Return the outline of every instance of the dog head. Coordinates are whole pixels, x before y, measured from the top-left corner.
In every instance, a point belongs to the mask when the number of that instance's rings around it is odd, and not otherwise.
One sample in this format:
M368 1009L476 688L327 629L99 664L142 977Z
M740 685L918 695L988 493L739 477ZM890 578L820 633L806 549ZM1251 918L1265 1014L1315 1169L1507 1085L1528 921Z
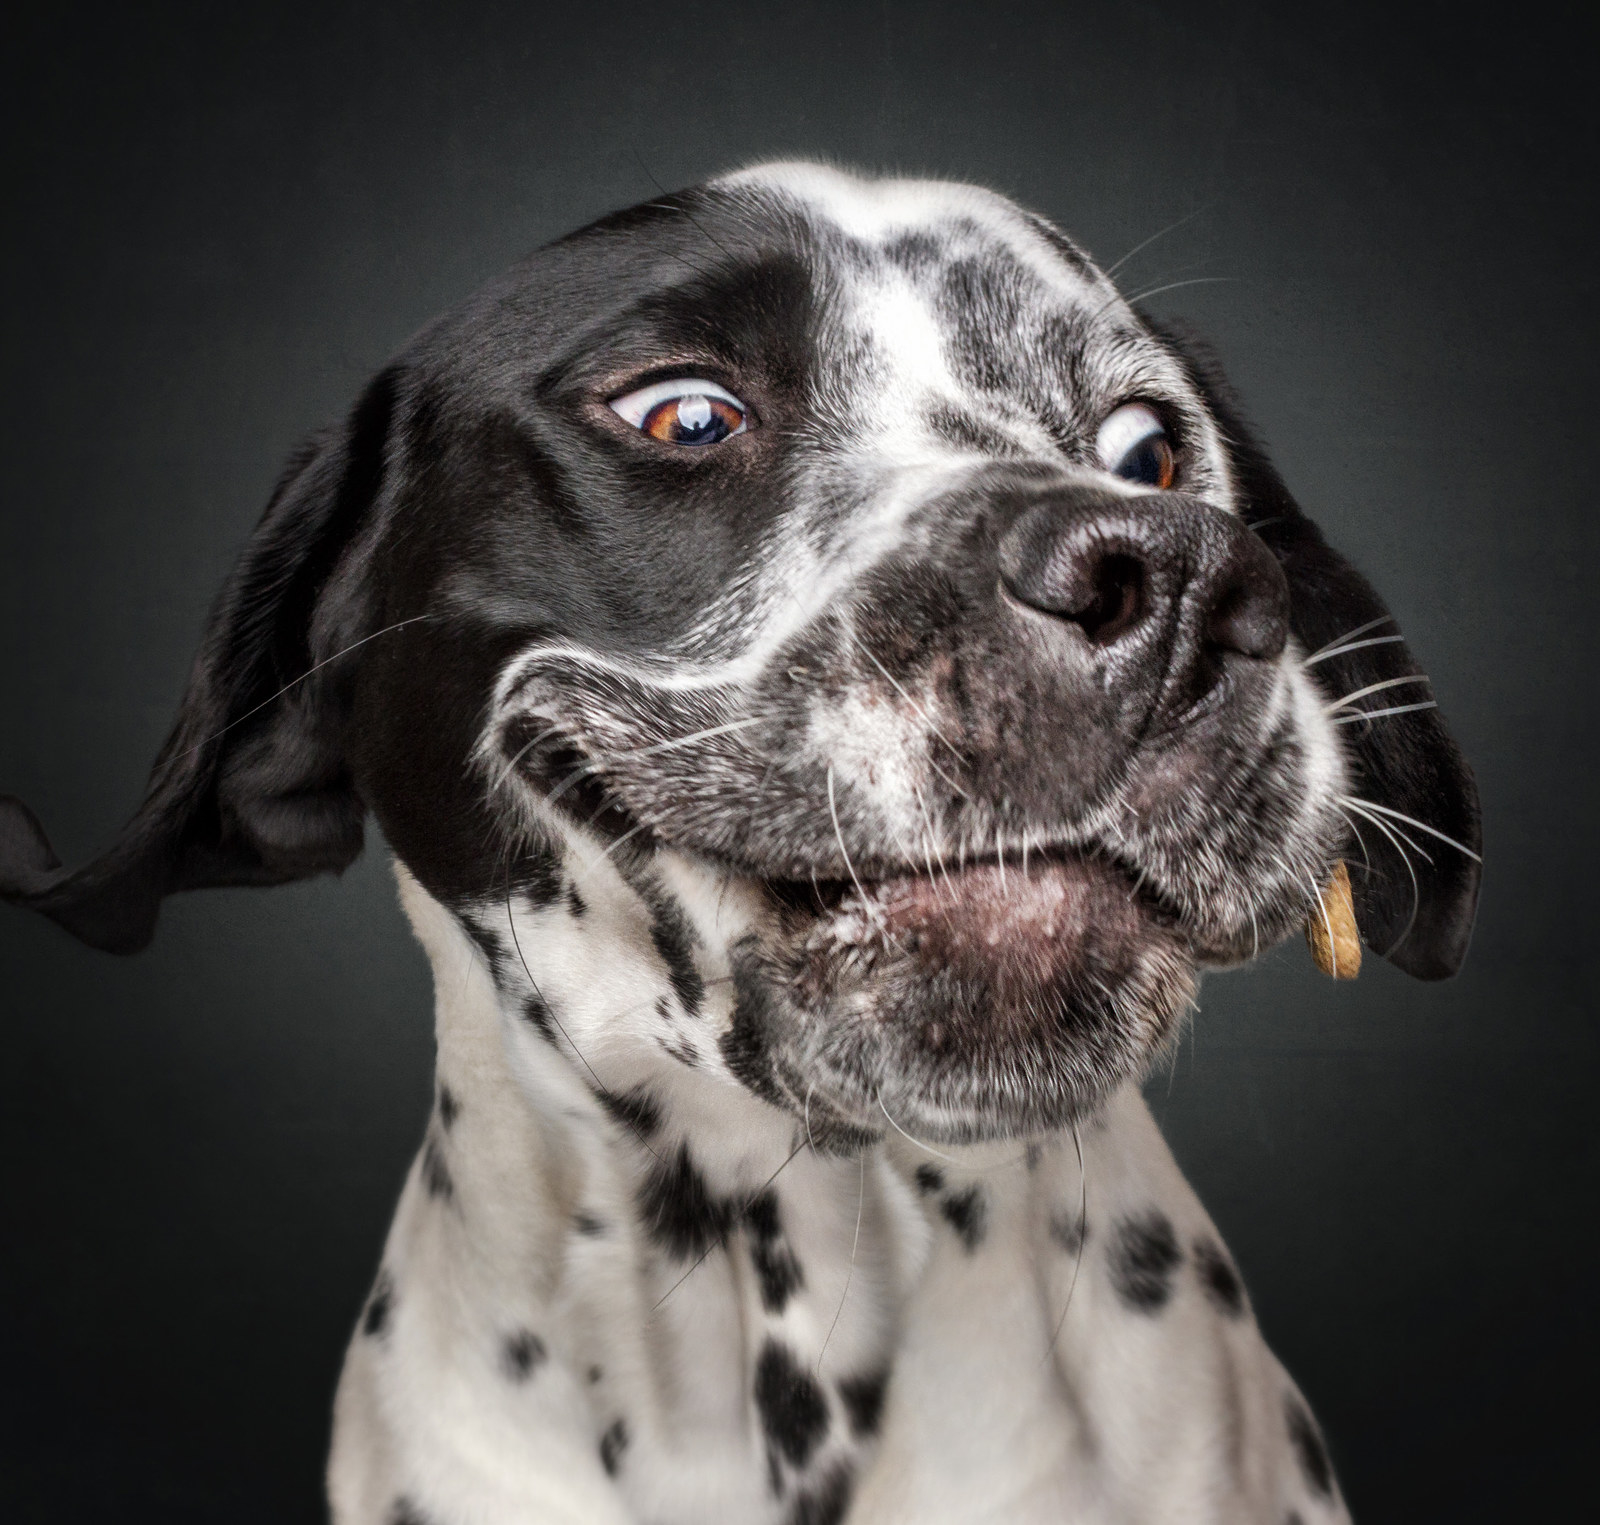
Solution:
M737 888L738 931L726 951L738 997L720 1044L728 1075L790 1110L815 1103L842 1128L869 1129L880 1110L946 1139L1060 1126L1141 1067L1183 1010L1196 968L1241 962L1303 924L1336 857L1350 856L1363 938L1416 976L1452 974L1464 957L1476 901L1478 828L1474 784L1384 606L1290 499L1203 351L1141 315L1061 233L1002 198L964 185L858 179L810 165L773 165L609 217L540 251L423 333L371 383L343 427L315 439L291 462L213 614L178 718L138 815L104 858L69 873L20 803L0 807L0 892L115 952L145 944L164 894L209 885L279 883L349 864L369 809L416 880L450 907L549 891L562 844L582 843L646 887L669 858Z

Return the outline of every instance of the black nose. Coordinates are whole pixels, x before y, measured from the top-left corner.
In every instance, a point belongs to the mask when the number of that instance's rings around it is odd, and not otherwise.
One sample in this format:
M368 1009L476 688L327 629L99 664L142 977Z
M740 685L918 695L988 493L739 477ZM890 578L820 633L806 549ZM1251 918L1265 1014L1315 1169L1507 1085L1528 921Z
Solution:
M1288 585L1276 558L1240 520L1198 499L1171 492L1124 496L1088 487L1054 492L1023 512L999 544L999 570L1004 587L1020 603L1078 625L1091 643L1102 648L1131 643L1143 636L1171 638L1170 666L1191 671L1223 651L1269 660L1282 654L1288 635Z

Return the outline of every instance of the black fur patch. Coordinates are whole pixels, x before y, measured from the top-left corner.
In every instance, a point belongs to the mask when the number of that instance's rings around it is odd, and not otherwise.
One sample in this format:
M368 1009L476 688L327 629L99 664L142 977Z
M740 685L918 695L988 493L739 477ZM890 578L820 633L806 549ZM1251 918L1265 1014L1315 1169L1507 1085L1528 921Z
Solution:
M484 958L495 984L499 986L503 984L509 963L507 952L496 933L480 924L471 915L460 915L457 920L477 947Z
M597 1237L603 1235L606 1231L607 1226L604 1221L585 1212L579 1211L574 1213L572 1221L574 1227L578 1233L591 1237Z
M455 1190L454 1181L442 1148L438 1140L431 1133L425 1140L421 1156L420 1173L426 1191L431 1198L448 1202L454 1198Z
M432 1525L432 1519L412 1500L404 1495L395 1499L390 1509L387 1519L387 1525Z
M1029 1143L1025 1149L1025 1158L1026 1168L1030 1173L1036 1171L1042 1159L1043 1151L1041 1146L1036 1143Z
M362 1320L362 1330L365 1335L375 1338L383 1336L388 1330L393 1310L395 1289L392 1278L387 1270L379 1271Z
M1193 1259L1201 1287L1210 1301L1229 1318L1237 1318L1243 1315L1245 1307L1244 1288L1236 1270L1221 1247L1210 1239L1197 1239L1192 1246Z
M1076 1255L1080 1253L1087 1238L1088 1230L1086 1219L1076 1213L1058 1209L1049 1216L1048 1229L1051 1240L1067 1254Z
M828 1411L825 1396L816 1381L802 1369L788 1349L776 1341L768 1340L763 1348L755 1371L754 1396L766 1435L792 1467L803 1467L828 1433Z
M868 1437L877 1433L881 1421L889 1374L888 1370L841 1379L836 1385L848 1416L852 1434L858 1438Z
M629 1443L629 1431L625 1418L618 1417L607 1429L601 1437L599 1444L599 1456L607 1475L613 1478L617 1476L621 1465L621 1459Z
M596 1384L601 1381L603 1374L603 1368L597 1365L593 1365L589 1367L587 1374L587 1379L590 1384Z
M752 1199L745 1209L745 1221L751 1236L751 1259L759 1281L764 1309L771 1313L781 1313L792 1294L804 1285L802 1269L788 1245L784 1242L776 1193L769 1189Z
M935 1166L925 1163L917 1166L914 1175L915 1184L921 1193L930 1194L941 1191L944 1185L944 1174Z
M557 1029L550 1005L538 990L533 990L525 997L522 1008L522 1014L525 1020L548 1041L555 1044L557 1036Z
M514 1382L524 1382L548 1357L547 1347L539 1336L527 1330L519 1330L503 1340L500 1353L500 1366L503 1373Z
M733 1219L733 1204L710 1193L685 1144L670 1158L656 1160L640 1187L637 1198L645 1231L671 1254L681 1259L700 1255L724 1240Z
M459 1102L447 1085L441 1081L438 1085L437 1109L441 1124L447 1132L452 1128L460 1113Z
M852 1472L848 1465L841 1463L831 1468L817 1487L800 1492L796 1497L789 1516L788 1525L838 1525L843 1519L850 1500L853 1482Z
M1110 1270L1114 1287L1125 1303L1141 1313L1154 1314L1170 1300L1173 1289L1173 1274L1183 1258L1171 1222L1163 1213L1153 1209L1137 1217L1126 1219L1117 1225L1109 1253Z
M1285 1412L1289 1437L1302 1473L1310 1487L1323 1498L1331 1497L1333 1492L1333 1470L1323 1439L1310 1413L1298 1399L1291 1395L1285 1399Z
M941 1213L958 1235L969 1253L973 1252L983 1243L987 1228L987 1204L981 1188L975 1185L966 1190L943 1199L940 1204Z
M651 939L667 968L670 981L681 1005L689 1016L698 1016L704 996L704 983L693 958L694 937L689 922L679 906L662 891L653 888L643 895L651 912Z
M654 1134L660 1123L660 1106L645 1086L641 1086L621 1093L602 1090L596 1093L601 1104L614 1120L641 1138L647 1138Z
M587 912L588 907L575 885L569 885L566 894L567 907L571 915L576 919L581 919Z

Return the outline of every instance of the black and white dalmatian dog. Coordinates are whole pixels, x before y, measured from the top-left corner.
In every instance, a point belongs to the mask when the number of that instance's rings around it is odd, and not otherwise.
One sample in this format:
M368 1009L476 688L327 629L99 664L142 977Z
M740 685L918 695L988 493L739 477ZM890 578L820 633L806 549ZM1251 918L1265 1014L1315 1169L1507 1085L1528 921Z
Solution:
M351 1346L337 1398L328 1488L339 1525L758 1525L1337 1521L1347 1516L1316 1424L1257 1331L1238 1272L1158 1135L1137 1086L1184 1016L1199 970L1241 963L1304 924L1337 858L1350 859L1365 940L1421 978L1449 975L1464 957L1477 891L1474 785L1383 605L1288 498L1205 356L1142 316L1067 237L1001 197L976 189L779 163L641 205L548 246L415 338L337 427L294 457L214 614L144 806L106 857L68 872L19 802L0 804L0 890L106 950L142 947L165 894L210 885L273 884L347 866L374 814L437 981L437 1101Z

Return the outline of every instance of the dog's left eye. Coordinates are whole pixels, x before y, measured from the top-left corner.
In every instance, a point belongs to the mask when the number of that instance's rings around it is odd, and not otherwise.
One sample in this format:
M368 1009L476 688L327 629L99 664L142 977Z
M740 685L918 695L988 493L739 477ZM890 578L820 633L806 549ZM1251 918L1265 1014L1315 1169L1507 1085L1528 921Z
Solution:
M713 382L695 377L658 382L612 400L609 407L626 421L658 441L674 445L695 447L715 444L747 430L750 412L740 400Z
M1096 441L1096 453L1103 468L1124 479L1162 489L1170 488L1176 473L1176 459L1172 445L1159 416L1145 403L1128 403L1113 411L1101 424Z

